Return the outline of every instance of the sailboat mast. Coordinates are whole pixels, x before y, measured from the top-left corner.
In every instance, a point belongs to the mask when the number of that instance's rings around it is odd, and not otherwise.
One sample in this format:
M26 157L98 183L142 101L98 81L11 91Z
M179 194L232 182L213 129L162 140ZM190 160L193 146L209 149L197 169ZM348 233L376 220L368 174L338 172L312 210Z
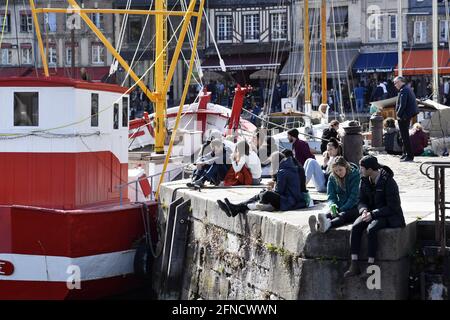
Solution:
M398 8L397 20L398 32L398 74L399 76L403 76L403 42L402 44L403 38L403 27L402 6L402 1L404 0L397 0Z
M39 21L36 13L36 9L34 0L30 0L30 6L32 10L32 13L35 29L38 42L43 67L45 76L49 78L49 73L47 60L46 53L45 53L41 34Z
M166 57L165 40L166 31L165 28L165 15L158 15L155 17L156 43L155 54L156 58L155 65L155 74L154 78L155 84L155 90L158 94L156 104L156 114L155 121L156 119L155 134L155 152L158 154L164 154L165 130L165 118L164 116L166 108L166 96L161 94L163 92L165 80L165 61ZM166 9L166 0L155 0L155 11L162 11Z
M439 89L438 74L438 0L432 0L432 7L433 29L433 101L438 102Z
M309 19L309 0L304 0L304 66L305 88L305 113L308 112L307 108L311 103L311 98L310 75L310 42Z
M327 35L326 12L326 0L322 0L321 9L321 36L322 66L322 105L326 105L328 101L327 100Z

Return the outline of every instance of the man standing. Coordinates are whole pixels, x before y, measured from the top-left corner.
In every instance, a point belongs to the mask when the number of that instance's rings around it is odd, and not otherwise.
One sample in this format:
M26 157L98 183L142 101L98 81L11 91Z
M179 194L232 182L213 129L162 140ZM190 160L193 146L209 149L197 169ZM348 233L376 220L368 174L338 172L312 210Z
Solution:
M404 77L399 76L394 79L394 84L399 92L396 108L396 113L398 121L401 137L403 141L403 154L400 161L405 162L410 162L414 160L414 156L411 145L409 135L409 129L411 120L414 116L418 114L418 109L415 95L409 86L405 85L408 83Z
M387 228L401 228L405 227L405 221L401 205L398 186L393 178L394 174L389 167L380 165L376 157L372 156L365 156L360 161L361 179L359 193L359 202L358 207L360 215L353 224L350 238L351 252L351 264L349 270L345 272L344 277L349 277L357 275L361 273L358 261L358 256L360 252L361 242L361 238L365 230L367 230L368 246L368 264L373 265L375 260L378 243L378 231Z
M305 161L309 158L315 159L315 156L312 154L309 146L308 143L298 138L299 134L298 130L296 129L292 129L287 132L289 142L292 143L292 150L294 154L295 159L303 166L304 166Z
M367 93L367 89L364 87L364 83L362 82L361 82L358 87L357 86L354 90L354 96L355 96L357 112L359 113L363 113L365 106L365 97Z

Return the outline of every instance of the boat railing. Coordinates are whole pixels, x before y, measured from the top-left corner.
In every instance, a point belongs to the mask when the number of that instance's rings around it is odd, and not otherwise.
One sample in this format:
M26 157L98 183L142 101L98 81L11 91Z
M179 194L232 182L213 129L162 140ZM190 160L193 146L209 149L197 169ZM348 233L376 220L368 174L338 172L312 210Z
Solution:
M131 185L134 185L135 191L135 201L138 202L139 200L139 186L140 182L144 181L148 181L151 187L150 198L149 200L151 201L155 200L155 192L153 187L155 183L159 183L159 180L162 173L158 173L153 175L148 176L144 176L140 178L130 182L118 185L116 187L119 191L119 197L120 205L124 204L123 203L123 190ZM182 179L185 179L186 169L187 165L174 168L165 172L166 181L171 181L173 173L177 171L182 174Z
M450 217L446 216L446 210L450 208L449 206L450 202L446 201L445 190L445 173L446 169L450 169L450 161L428 161L422 163L420 167L420 172L431 180L434 180L435 188L434 186L435 196L434 202L435 206L435 240L440 245L439 252L440 255L446 255L449 250L447 246L446 225L446 220L450 219Z

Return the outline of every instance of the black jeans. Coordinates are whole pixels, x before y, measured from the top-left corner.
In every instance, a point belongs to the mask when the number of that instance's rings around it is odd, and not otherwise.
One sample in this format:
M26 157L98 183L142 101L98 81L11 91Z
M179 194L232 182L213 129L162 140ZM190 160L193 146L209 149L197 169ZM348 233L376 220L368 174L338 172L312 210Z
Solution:
M368 242L368 257L375 258L378 245L377 236L379 230L390 227L388 226L387 218L381 218L373 220L369 222L364 222L360 215L353 224L350 238L351 250L351 255L359 255L362 235L365 229L367 230Z
M268 191L266 190L261 192L257 195L242 203L242 204L246 205L251 203L258 202L258 201L264 204L269 204L277 210L281 209L280 208L280 202L281 198L279 194L273 191Z
M414 154L413 154L410 140L409 135L409 130L411 119L403 120L398 119L398 121L400 132L401 137L403 142L403 154L407 156L408 158L412 159L414 158Z
M351 224L358 218L359 214L358 208L356 207L355 207L343 212L340 212L338 216L333 218L333 217L330 212L327 214L327 218L331 219L331 227L329 228L337 228L346 225Z

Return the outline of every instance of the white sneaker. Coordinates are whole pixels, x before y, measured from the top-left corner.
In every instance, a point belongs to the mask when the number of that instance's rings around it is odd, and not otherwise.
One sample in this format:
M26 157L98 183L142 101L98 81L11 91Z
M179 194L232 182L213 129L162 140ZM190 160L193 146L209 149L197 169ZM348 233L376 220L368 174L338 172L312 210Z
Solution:
M320 213L319 215L318 213L319 226L319 232L324 233L331 227L331 220L327 218L325 213Z
M317 231L317 219L315 215L311 215L309 218L308 222L309 224L311 234L312 233L316 233Z
M276 209L270 204L263 204L259 202L257 203L256 204L256 209L262 211L273 211Z

